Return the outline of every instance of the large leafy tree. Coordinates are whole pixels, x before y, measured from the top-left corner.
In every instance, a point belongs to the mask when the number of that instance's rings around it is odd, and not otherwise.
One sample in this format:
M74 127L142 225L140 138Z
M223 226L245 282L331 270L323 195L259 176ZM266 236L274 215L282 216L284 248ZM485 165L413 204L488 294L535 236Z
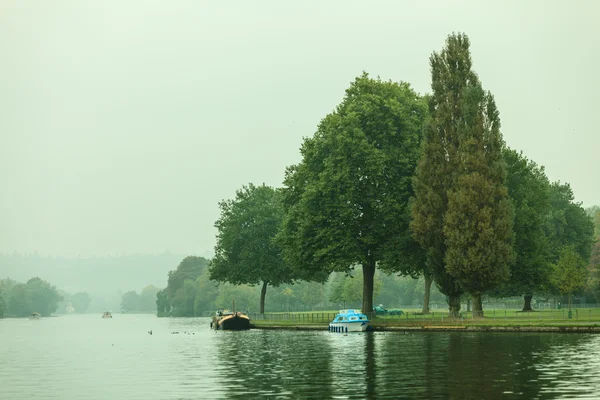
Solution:
M140 296L138 295L136 291L127 291L122 296L121 305L121 309L126 312L134 312L139 311L140 300Z
M567 247L576 252L587 264L591 260L592 246L594 242L594 225L592 217L579 203L575 202L573 191L568 183L553 182L550 187L550 209L544 226L549 245L549 261L554 264L554 276L556 268L560 268L566 264L558 262L564 248ZM595 295L598 286L594 281L597 275L593 265L589 265L590 272L587 284L587 292ZM556 286L557 280L553 279L549 288L550 292L565 294Z
M8 299L8 310L12 315L20 317L28 316L33 312L38 312L43 316L49 316L58 309L59 303L62 299L55 286L37 277L33 277L25 284L21 284L11 285L10 293Z
M561 249L565 246L570 246L579 254L581 258L587 262L590 258L591 251L594 240L594 225L592 219L583 208L581 204L574 201L574 195L572 189L568 183L563 184L559 182L553 182L550 187L550 207L545 226L545 230L549 243L551 262L556 263L560 255Z
M170 299L174 298L178 290L183 289L185 280L189 280L194 281L201 275L203 270L207 266L209 261L203 257L193 256L188 256L182 260L176 269L169 272L168 275L168 284L166 289Z
M140 296L140 301L139 310L143 312L147 312L152 311L156 308L156 302L157 294L160 289L152 285L148 285L142 289Z
M265 185L257 186L249 184L236 192L236 197L219 203L221 214L215 225L218 231L214 257L209 265L210 279L230 283L237 285L244 284L262 284L260 300L260 313L264 313L265 298L268 285L277 286L283 283L292 283L297 277L292 269L284 262L280 245L274 240L281 227L283 216L283 209L280 191Z
M302 162L287 169L284 184L286 215L281 238L287 260L297 268L312 275L334 271L349 272L356 264L361 266L363 278L362 299L362 312L372 313L374 277L376 266L391 271L413 271L415 256L410 252L412 240L407 228L409 220L408 202L412 192L411 178L418 158L422 127L427 114L424 102L407 84L372 79L365 73L353 81L340 105L321 121L314 136L305 140L301 148Z
M503 152L503 157L507 167L507 185L509 194L515 210L514 225L515 240L514 247L516 259L511 268L510 280L497 293L506 296L524 296L524 304L523 311L531 311L531 300L534 292L547 286L549 275L548 243L544 230L544 224L550 207L549 198L550 185L543 168L516 151L506 147Z
M77 313L85 313L91 301L91 298L87 292L76 292L71 298L71 303L73 307Z
M425 276L432 275L439 289L448 299L450 315L457 316L460 309L460 298L464 292L457 279L447 272L445 260L447 248L444 232L444 221L448 208L448 193L457 178L459 161L459 134L464 118L465 95L469 88L479 86L479 80L472 68L469 46L469 39L464 34L453 34L448 37L445 46L440 53L434 52L430 58L430 63L432 78L432 93L428 98L430 117L425 129L421 154L413 181L415 193L415 199L413 203L411 227L414 236L425 251L426 263Z
M27 290L29 297L29 301L33 311L39 312L43 316L49 316L58 309L58 305L62 299L57 290L56 287L38 277L34 277L27 281Z

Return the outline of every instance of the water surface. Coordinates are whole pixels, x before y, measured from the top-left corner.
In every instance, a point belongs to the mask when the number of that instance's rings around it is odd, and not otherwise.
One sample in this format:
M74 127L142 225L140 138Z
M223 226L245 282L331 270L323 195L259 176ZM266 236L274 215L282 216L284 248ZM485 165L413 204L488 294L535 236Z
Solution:
M18 319L0 319L0 397L4 399L191 399L272 397L277 398L307 398L506 399L600 398L600 336L585 334L481 333L373 333L344 335L325 332L263 331L230 332L210 330L208 318L180 319L160 319L150 315L116 315L111 319L102 319L100 315L71 315L38 320Z

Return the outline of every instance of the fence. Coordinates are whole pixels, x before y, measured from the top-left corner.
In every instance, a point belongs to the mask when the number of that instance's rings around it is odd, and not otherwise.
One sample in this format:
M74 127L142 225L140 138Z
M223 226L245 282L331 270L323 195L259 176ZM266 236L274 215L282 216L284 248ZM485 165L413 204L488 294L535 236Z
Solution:
M252 313L248 314L251 320L262 321L285 321L300 324L304 323L308 324L315 323L327 323L334 319L336 313L332 312L327 313L325 312L301 312L297 313L264 313L266 314Z
M600 308L584 307L586 308L556 309L527 312L503 309L484 310L484 321L491 321L497 320L516 321L535 323L537 321L555 322L568 321L591 321L600 322ZM407 311L400 315L368 315L375 324L417 324L445 323L468 322L472 320L482 321L474 317L472 312L461 311L459 318L449 318L448 313L434 311L428 314L423 314L417 311ZM255 313L248 314L252 321L277 321L301 325L306 324L325 324L333 320L336 314L335 312L300 312L296 313L267 313L263 314Z

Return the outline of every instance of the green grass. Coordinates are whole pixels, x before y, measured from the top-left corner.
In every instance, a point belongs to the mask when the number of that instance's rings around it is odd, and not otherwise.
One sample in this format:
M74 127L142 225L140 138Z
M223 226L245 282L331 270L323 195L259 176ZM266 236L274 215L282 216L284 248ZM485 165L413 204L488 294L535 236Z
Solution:
M372 325L377 326L412 326L435 325L496 326L563 326L600 325L600 308L592 309L572 309L572 319L568 319L568 310L543 310L526 313L519 310L484 310L484 318L474 318L470 312L462 312L460 318L448 318L448 311L434 311L426 315L420 315L417 309L404 309L405 314L400 316L378 316L372 319ZM331 311L276 313L267 313L264 320L256 316L251 320L254 324L262 326L280 326L325 325L337 314L336 309Z

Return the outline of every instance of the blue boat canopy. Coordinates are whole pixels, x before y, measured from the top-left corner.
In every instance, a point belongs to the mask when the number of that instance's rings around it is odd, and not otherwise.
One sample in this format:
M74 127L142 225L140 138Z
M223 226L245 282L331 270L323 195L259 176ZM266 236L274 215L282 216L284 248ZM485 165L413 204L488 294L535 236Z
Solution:
M332 322L369 322L367 316L359 311L352 309L342 310L341 309Z

